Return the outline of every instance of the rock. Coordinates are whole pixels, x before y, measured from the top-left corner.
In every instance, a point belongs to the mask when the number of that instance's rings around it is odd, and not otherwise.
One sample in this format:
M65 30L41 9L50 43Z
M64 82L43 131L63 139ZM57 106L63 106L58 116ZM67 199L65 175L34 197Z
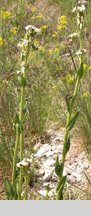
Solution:
M48 158L43 166L45 168L47 168L54 165L55 164L55 160L50 158L49 160Z
M34 147L34 151L36 151L41 147L41 143L37 143Z
M45 153L51 150L51 145L47 144L43 144L40 148L39 151L34 155L39 158L45 155L47 154Z
M63 176L66 176L67 174L67 169L68 168L64 167L63 174Z
M72 175L68 175L67 177L67 181L68 179L71 183L75 183L76 181L74 177Z
M53 175L54 168L50 168L52 169L47 169L45 172L45 174L43 178L43 181L50 181L52 179L52 175Z
M74 172L72 173L73 177L77 178L78 174L77 172Z
M78 166L76 170L77 173L82 173L82 169Z
M47 190L45 189L43 189L37 192L44 197L45 199L47 195ZM54 189L50 190L49 190L48 194L48 198L50 198L54 195L56 194L56 190Z
M52 146L52 150L53 152L57 152L62 153L63 147L63 145L59 144L61 145L56 144Z
M33 153L33 160L37 161L38 165L36 168L37 172L36 176L38 177L37 180L39 193L44 197L47 195L47 187L49 187L49 189L48 196L51 197L55 194L56 194L56 187L58 178L56 174L55 173L55 163L57 155L59 156L59 160L63 159L62 158L63 144L64 135L64 131L60 132L61 131L56 132L52 130L49 130L48 132L50 139L50 144L46 143L47 144L42 144L38 142L35 146L34 149L36 152L37 153ZM65 166L64 170L63 175L67 175L67 180L69 185L69 180L71 185L71 183L77 183L81 182L80 185L81 186L83 181L83 186L85 181L86 183L86 178L83 174L83 170L84 171L89 168L89 171L91 166L88 160L87 159L85 152L84 151L79 154L73 155L68 154L66 158ZM74 149L71 150L74 151Z
M37 192L44 197L46 197L47 191L44 189L40 190Z
M83 179L82 178L81 175L78 175L76 179L78 183L79 182Z
M83 163L83 167L86 169L89 168L90 164L89 166L89 161L88 163L84 161Z
M42 177L45 173L46 172L42 169L41 169L37 171L36 174L37 177Z
M50 187L50 183L49 182L45 182L44 184L43 182L43 187Z
M48 151L46 154L46 156L47 158L54 155L54 152L52 151Z
M52 145L56 144L56 145L60 143L63 143L63 139L60 135L59 137L54 138L51 143Z
M67 169L67 175L71 175L72 174L72 170L71 169Z
M51 141L52 140L57 136L55 131L51 129L49 130L47 130L47 134L51 137Z
M62 155L62 150L57 149L52 152L56 155L58 155L56 154Z

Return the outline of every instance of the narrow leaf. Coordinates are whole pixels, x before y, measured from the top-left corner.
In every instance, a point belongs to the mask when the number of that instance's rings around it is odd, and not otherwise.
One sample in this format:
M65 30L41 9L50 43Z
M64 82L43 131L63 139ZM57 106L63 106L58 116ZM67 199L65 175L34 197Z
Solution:
M61 163L60 162L58 156L57 157L55 165L55 172L57 176L61 177L63 168L63 164Z
M12 199L10 198L13 197L13 188L10 181L7 177L5 177L4 182L5 189L8 199Z
M60 180L57 186L57 190L56 188L57 192L59 191L62 192L64 188L67 178L67 174L66 176L63 176Z
M70 121L67 126L67 130L70 131L74 126L79 115L79 111L77 111L74 115Z
M67 142L65 146L64 153L65 156L68 152L70 148L70 136L68 136Z
M26 79L22 76L21 75L20 83L21 87L25 87L26 85Z
M82 62L79 69L78 68L77 74L79 77L81 79L83 75L84 71L83 66L83 62Z

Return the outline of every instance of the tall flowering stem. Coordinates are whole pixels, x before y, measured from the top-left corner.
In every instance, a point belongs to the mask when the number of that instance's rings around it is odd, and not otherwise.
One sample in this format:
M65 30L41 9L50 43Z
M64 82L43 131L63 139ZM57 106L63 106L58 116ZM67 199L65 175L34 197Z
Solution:
M26 78L27 63L29 51L30 43L30 41L28 37L28 34L26 34L25 42L24 45L21 56L21 61L22 65L21 72L21 89L20 104L19 118L21 126L20 139L20 161L24 160L23 159L23 155L24 143L24 132L23 123L24 117L23 113L24 111L25 95ZM21 167L20 171L20 175L19 190L19 199L21 199L22 186L23 176L23 171Z
M19 115L17 115L16 122L16 140L14 154L13 164L12 181L12 183L13 187L15 182L16 176L16 166L17 160L18 148L20 144L20 160L24 159L23 158L23 146L24 142L23 129L23 117L24 119L23 114L24 106L25 94L26 78L27 62L29 53L29 49L31 41L29 38L29 35L27 31L25 38L22 41L18 46L20 47L21 53L21 68L19 72L18 73L19 82L20 86L20 100Z
M20 47L21 54L21 58L20 60L21 64L21 68L19 72L18 70L18 76L20 87L20 98L19 113L16 117L16 140L14 154L13 164L12 179L12 183L13 187L15 185L16 175L16 166L17 162L18 148L20 145L20 161L24 160L23 159L24 145L24 115L25 97L26 79L26 75L28 64L28 59L30 52L31 48L32 50L33 39L34 41L34 36L40 32L40 30L33 26L30 25L25 28L26 29L26 33L25 37L18 45L19 49ZM20 171L19 183L18 192L18 199L21 200L22 187L23 179L23 169L21 166ZM27 183L27 178L26 181ZM27 189L27 186L26 187ZM27 195L26 196L27 198Z
M66 156L70 148L70 132L74 126L79 115L79 111L73 113L73 109L76 98L78 94L81 81L82 78L84 73L83 66L83 55L85 51L83 48L83 36L84 22L84 18L85 6L83 5L79 5L81 6L75 7L74 12L76 12L77 24L78 32L79 36L79 40L80 48L78 52L76 53L79 57L79 67L76 73L75 87L74 90L72 98L69 101L68 98L66 98L68 113L67 115L66 126L64 138L63 150L62 154L62 158L61 162L57 156L57 159L55 165L55 171L58 177L57 189L57 200L63 200L63 196L64 188L67 178L67 175L64 176L64 172L63 174L65 164ZM74 34L73 35L74 37Z

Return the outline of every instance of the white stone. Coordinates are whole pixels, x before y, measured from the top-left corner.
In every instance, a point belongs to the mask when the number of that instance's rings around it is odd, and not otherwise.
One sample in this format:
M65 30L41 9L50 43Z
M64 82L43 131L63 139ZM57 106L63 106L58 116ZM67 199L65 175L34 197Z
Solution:
M54 152L52 151L48 151L46 154L46 156L47 158L51 156L53 156Z
M55 164L55 160L53 159L47 159L45 163L44 162L43 167L49 167L54 165Z
M37 157L41 157L45 155L46 153L47 152L51 150L51 146L48 144L43 144L39 150L35 155Z
M54 169L54 168L50 169L47 169L43 178L43 181L50 181L52 177Z
M45 190L41 190L37 192L39 193L39 194L45 197L47 193L47 191Z

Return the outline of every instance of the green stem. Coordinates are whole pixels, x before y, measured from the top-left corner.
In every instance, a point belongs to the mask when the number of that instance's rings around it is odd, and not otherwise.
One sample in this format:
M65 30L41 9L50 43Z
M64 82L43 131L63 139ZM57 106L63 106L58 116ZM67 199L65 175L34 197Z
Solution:
M25 179L25 200L27 200L27 190L28 178L26 174Z
M16 140L14 153L13 164L12 178L12 185L14 186L16 175L16 169L17 157L18 150L19 142L20 133L19 135L20 132L19 131L19 126L20 125L16 124Z
M20 141L20 161L24 160L23 159L23 153L24 143L24 139L23 124L23 116L24 104L25 92L25 88L23 85L21 88L21 92L20 107L20 113L19 117L21 125ZM22 175L23 171L21 167L20 170L20 174L19 189L19 200L21 200L22 187L23 177L23 173Z
M24 84L21 88L21 93L20 104L20 108L19 117L21 125L20 142L20 161L24 160L23 159L24 142L24 138L23 123L23 112L24 108L25 96L25 86ZM20 168L20 172L19 187L19 192L18 197L20 201L21 199L22 188L23 178L23 168ZM26 80L26 76L27 62L29 51L30 43L29 43L26 51L25 66L24 74L23 75L24 80Z
M67 117L66 125L66 129L64 139L63 149L62 156L61 165L62 163L61 174L61 175L58 179L58 185L60 180L63 176L64 167L65 163L66 155L67 142L69 134L69 131L67 130L67 126L69 123L71 119L73 109L74 103L76 99L79 89L80 83L80 79L78 75L76 82L74 91L72 101L70 105L70 112L68 112ZM63 190L61 189L60 188L57 194L57 200L63 200ZM80 61L82 64L83 60L83 56L82 55ZM80 46L82 46L82 43L80 42L81 43Z

